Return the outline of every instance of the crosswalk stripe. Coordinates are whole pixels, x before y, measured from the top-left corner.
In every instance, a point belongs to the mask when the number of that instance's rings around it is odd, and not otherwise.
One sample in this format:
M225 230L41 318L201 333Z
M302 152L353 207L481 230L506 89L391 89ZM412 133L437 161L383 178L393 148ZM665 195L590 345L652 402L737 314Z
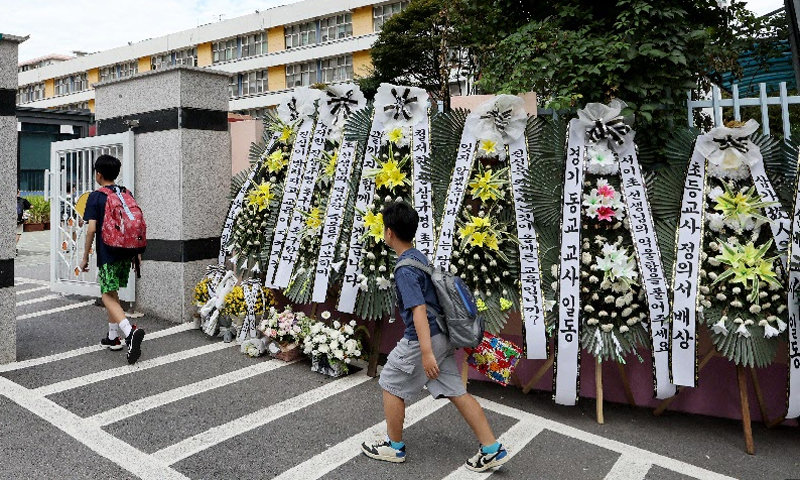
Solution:
M29 284L44 285L49 286L51 282L44 280L35 279L24 277L15 277L15 285L25 284Z
M22 407L53 425L93 451L142 479L185 480L189 480L186 476L169 467L98 427L89 424L75 414L46 398L42 397L27 389L7 379L0 377L0 391L7 397Z
M0 373L28 368L58 361L78 356L103 350L100 345L91 345L93 346L84 347L64 352L7 364L0 366ZM187 323L150 333L145 336L145 342L159 338L186 331L191 330L196 328L193 323Z
M45 290L49 290L50 286L39 286L41 287L37 287L29 289L17 291L14 293L17 295L22 295L39 291Z
M55 294L51 295L47 295L27 300L21 301L17 301L16 304L17 307L22 306L43 302L56 299L65 298L60 295Z
M82 302L46 310L31 313L18 316L16 318L17 321L29 319L51 314L70 310L80 308L94 304L96 300L91 300Z
M588 432L577 428L480 397L475 397L484 408L514 418L529 419L541 427L559 434L563 435L613 451L630 458L636 458L639 462L651 464L701 480L735 480L734 478L646 450Z
M218 444L283 417L370 380L363 369L354 374L330 381L324 385L221 425L217 426L188 438L178 443L155 452L152 456L165 464L172 465Z
M345 463L361 454L360 444L376 434L385 434L387 422L383 421L345 440L325 451L288 470L273 478L273 480L291 480L301 478L305 480L317 479L330 472ZM438 401L429 396L415 403L406 409L404 427L406 428L425 418L449 403L443 400Z
M623 454L619 458L615 463L610 471L604 478L604 480L644 480L652 465L648 463L639 460L639 459L629 455Z
M536 423L535 420L528 418L523 418L496 439L507 448L509 459L521 452L530 441L545 429ZM479 473L470 471L463 465L447 476L442 480L457 480L465 478L475 479L486 478L492 475L494 469Z
M278 360L268 360L232 372L226 373L207 379L137 400L87 418L88 421L99 426L105 426L139 414L152 409L231 384L289 365L297 362L285 362Z
M148 360L139 362L134 365L127 365L98 372L40 387L33 390L34 393L45 396L81 387L102 381L137 372L153 368L231 347L231 345L221 342L218 342L187 350L165 355Z

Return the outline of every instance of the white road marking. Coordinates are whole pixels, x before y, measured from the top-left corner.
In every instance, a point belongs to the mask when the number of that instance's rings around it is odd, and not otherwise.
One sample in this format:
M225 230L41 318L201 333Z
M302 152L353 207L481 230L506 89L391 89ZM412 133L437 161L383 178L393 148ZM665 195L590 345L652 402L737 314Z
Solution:
M285 362L278 360L268 360L232 372L226 373L207 379L137 400L87 418L87 421L99 426L105 426L136 415L155 408L234 383L271 371L296 362Z
M46 310L31 313L22 315L16 317L17 321L29 319L51 314L70 310L80 308L95 304L95 299L69 305Z
M93 451L109 460L113 463L143 479L188 480L185 476L163 463L97 427L86 422L75 414L51 401L5 378L0 378L0 389L6 397L64 432Z
M605 476L604 480L644 480L652 465L642 461L637 458L623 454L619 458L615 463L609 473Z
M219 342L210 344L195 348L161 356L152 359L139 362L134 365L127 365L98 372L40 387L33 390L36 394L46 396L81 387L106 380L133 373L153 368L205 354L221 350L227 348L231 348L231 344Z
M153 457L166 464L171 465L214 446L218 444L278 419L370 380L363 370L357 373L329 382L324 385L273 405L269 406L247 415L224 424L217 426L188 438L174 445L162 449L152 454Z
M31 304L43 302L56 299L64 298L62 295L55 294L51 295L47 295L27 300L21 301L17 301L16 304L17 307Z
M273 480L287 480L302 479L307 480L319 478L352 459L362 454L360 444L376 434L385 433L387 422L383 421L347 439L319 454L273 478ZM425 418L450 402L443 400L436 400L429 396L407 407L404 426L406 428Z
M483 398L475 397L484 408L514 418L529 419L541 427L563 435L613 451L629 458L636 458L639 462L658 466L676 472L702 480L736 480L731 477L655 453L608 438L604 437L564 424Z
M15 277L15 285L26 284L30 284L43 285L50 286L50 282L48 281L29 278L23 277Z
M536 423L536 421L529 418L523 418L496 439L508 450L509 459L513 457L525 448L528 443L545 429ZM464 478L476 479L487 478L494 473L494 469L479 473L470 471L463 465L447 476L442 480L456 480Z
M21 295L35 292L45 290L49 290L49 286L39 286L41 287L37 287L29 289L17 291L14 293L17 295Z
M93 346L84 347L60 353L55 354L2 365L0 365L0 373L28 368L58 361L78 356L103 350L100 345L91 345ZM197 328L193 323L186 323L147 334L144 340L148 341Z

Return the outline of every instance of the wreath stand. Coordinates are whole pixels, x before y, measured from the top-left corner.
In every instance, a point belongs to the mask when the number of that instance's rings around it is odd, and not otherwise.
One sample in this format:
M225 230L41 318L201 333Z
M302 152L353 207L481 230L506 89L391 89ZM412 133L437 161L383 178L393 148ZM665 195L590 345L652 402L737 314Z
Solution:
M746 453L753 456L755 452L754 440L752 430L752 421L750 411L750 405L749 394L747 386L747 367L740 365L736 365L736 377L739 394L739 398L742 426ZM763 422L769 429L783 422L782 418L771 422L768 417L763 395L755 368L749 367L750 376ZM686 387L679 387L676 395L662 401L660 405L652 412L656 416L660 416ZM721 355L713 347L702 359L698 367L698 374L709 362L713 358Z
M382 334L383 324L386 319L382 318L374 322L375 326L370 337L370 350L367 371L367 376L375 378L377 375L378 358L380 353L380 345Z

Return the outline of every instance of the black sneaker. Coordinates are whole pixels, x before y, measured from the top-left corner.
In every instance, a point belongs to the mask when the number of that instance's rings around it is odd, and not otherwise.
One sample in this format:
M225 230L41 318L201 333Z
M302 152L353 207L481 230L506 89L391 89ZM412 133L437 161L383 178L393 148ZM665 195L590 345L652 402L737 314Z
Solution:
M101 339L100 344L102 347L113 351L118 351L123 349L123 345L121 341L118 337L112 340L106 335Z
M489 454L483 452L480 447L476 455L467 460L465 465L467 469L477 472L482 472L491 468L499 467L510 459L507 449L501 444L497 452Z
M141 355L141 344L145 335L145 331L139 328L135 325L133 325L130 333L126 339L126 343L128 346L127 360L130 365L134 365Z

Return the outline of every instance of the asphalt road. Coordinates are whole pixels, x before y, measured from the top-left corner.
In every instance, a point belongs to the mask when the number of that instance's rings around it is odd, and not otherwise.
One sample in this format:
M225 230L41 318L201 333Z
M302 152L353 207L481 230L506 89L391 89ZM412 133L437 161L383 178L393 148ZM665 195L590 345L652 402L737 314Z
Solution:
M796 426L770 429L754 423L757 455L744 454L740 423L735 421L674 413L657 418L648 410L606 403L606 424L596 424L593 400L583 398L577 407L557 407L547 391L529 393L484 382L471 382L468 390L480 400L496 433L510 448L513 458L498 471L475 475L461 466L479 445L452 405L422 395L409 405L406 422L407 462L398 465L380 463L360 455L358 444L384 431L379 385L362 371L334 380L310 371L308 361L287 364L276 360L247 358L233 345L210 339L189 325L174 325L148 316L137 320L148 332L140 362L128 367L123 352L102 351L95 345L105 329L105 311L86 298L54 297L47 287L47 253L23 243L17 268L18 334L18 362L0 367L0 478L197 479L260 478L307 479L585 479L800 479L800 432Z

